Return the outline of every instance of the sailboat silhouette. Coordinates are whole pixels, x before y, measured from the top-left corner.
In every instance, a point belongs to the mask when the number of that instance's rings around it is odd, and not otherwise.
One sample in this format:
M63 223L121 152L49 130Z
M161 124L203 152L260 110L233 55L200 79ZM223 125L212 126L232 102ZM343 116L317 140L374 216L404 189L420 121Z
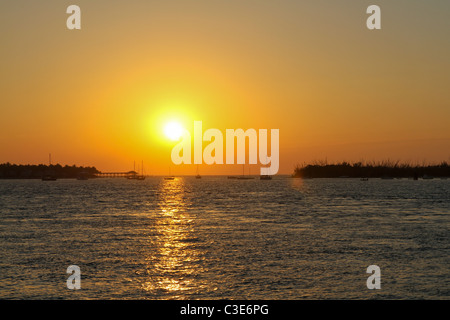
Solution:
M270 175L261 175L260 178L260 180L272 180L272 176ZM267 162L267 156L266 158L266 164Z
M143 162L142 160L141 171L141 175L137 175L136 178L138 180L145 180L144 169Z
M174 180L175 177L170 175L170 166L169 169L169 176L163 178L166 180Z
M196 179L201 179L202 178L199 173L199 168L197 164L197 172Z
M42 178L42 181L55 181L57 180L56 173L52 170L50 169L51 165L51 154L49 154L49 170L45 173L44 174Z
M243 175L236 178L240 180L245 180L254 179L254 177L249 176L251 175L245 176L245 170L244 172L245 166L243 163Z

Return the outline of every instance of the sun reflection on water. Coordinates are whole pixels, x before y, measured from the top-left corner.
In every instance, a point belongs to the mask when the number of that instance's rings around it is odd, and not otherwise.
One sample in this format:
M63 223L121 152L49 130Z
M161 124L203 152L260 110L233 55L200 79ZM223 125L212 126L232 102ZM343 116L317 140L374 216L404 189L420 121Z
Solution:
M146 292L160 295L162 293L169 294L174 298L180 298L179 293L185 297L187 292L194 294L206 286L197 278L206 270L202 265L203 253L199 248L199 239L195 231L195 216L189 211L190 201L186 196L187 188L185 181L181 177L174 180L162 180L159 186L158 209L155 225L155 239L152 239L152 245L155 249L151 251L146 259L149 263L147 272L149 279L143 284L143 288Z

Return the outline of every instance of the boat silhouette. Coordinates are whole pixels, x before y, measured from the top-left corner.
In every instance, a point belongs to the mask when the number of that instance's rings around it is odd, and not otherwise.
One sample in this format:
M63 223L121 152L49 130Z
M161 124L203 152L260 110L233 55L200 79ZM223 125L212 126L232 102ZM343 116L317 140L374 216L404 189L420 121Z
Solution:
M165 177L164 176L164 180L173 180L176 178L173 176L171 176L170 170L170 166L169 169L169 176Z
M88 180L88 173L84 171L80 172L79 172L76 179L79 180Z
M51 165L51 154L49 154L49 170L45 171L42 177L42 181L55 181L57 180L56 173L52 170L50 169Z
M243 174L242 176L238 176L237 179L240 180L247 180L254 179L254 177L249 176L251 175L245 176L244 167L246 165L243 165Z
M135 178L137 180L145 180L144 169L143 162L142 160L141 169L141 175L136 175Z
M197 164L197 173L195 177L197 179L201 179L202 178L199 173L198 166Z

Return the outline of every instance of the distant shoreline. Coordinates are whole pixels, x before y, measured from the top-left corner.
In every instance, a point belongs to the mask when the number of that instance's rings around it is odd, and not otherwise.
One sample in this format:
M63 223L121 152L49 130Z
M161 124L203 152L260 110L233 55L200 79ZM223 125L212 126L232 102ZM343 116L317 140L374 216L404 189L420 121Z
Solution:
M350 163L345 162L333 164L317 163L319 164L306 164L295 168L293 174L281 174L276 176L284 176L296 178L402 178L450 178L450 165L445 161L435 165L413 165L406 164L383 162L374 164ZM41 179L45 176L50 174L58 179L77 179L81 175L90 179L96 178L103 173L94 167L72 166L56 164L57 165L20 165L8 163L4 163L0 165L0 179ZM163 177L166 175L146 175L154 177ZM226 177L231 175L204 175L207 176L221 176ZM196 175L178 175L187 177ZM131 171L123 174L129 174L134 173ZM259 175L251 175L256 177Z
M42 164L36 165L20 165L8 163L0 164L0 179L41 179L46 176L50 175L60 179L75 179L82 175L88 178L94 178L99 171L94 167L72 166L67 165L63 166L59 164L53 165L46 165Z
M338 178L342 177L355 178L415 178L450 177L450 165L444 161L437 165L418 165L414 166L407 164L384 162L374 164L350 163L345 162L334 164L310 164L296 167L292 176L298 178Z

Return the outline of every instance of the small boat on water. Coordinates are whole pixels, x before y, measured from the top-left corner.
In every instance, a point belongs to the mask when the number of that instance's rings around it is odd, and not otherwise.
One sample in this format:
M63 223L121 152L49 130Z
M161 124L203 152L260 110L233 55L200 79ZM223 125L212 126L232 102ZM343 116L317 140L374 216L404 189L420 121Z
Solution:
M171 175L170 170L170 166L169 169L169 176L165 177L164 176L164 180L174 180L175 178L175 177Z
M76 179L79 180L88 180L88 173L84 171L80 172L79 172Z
M227 179L237 179L237 177L235 176L228 176Z
M202 178L199 173L198 166L197 164L197 173L195 177L197 179L201 179Z
M45 175L42 177L42 181L55 181L57 180L56 176L52 175Z
M244 173L245 165L243 165L243 172L242 176L238 176L237 179L240 180L248 180L253 179L255 178L250 176L250 172L249 171L249 175L247 176L245 176L245 171ZM250 171L250 169L248 170Z
M430 180L435 178L433 176L425 175L427 174L423 175L422 179L426 180Z
M366 178L361 178L360 181L367 181L370 179Z
M260 178L260 180L272 180L272 176L270 175L261 175ZM267 160L267 156L266 159L266 163L268 162Z
M45 172L44 173L42 177L42 181L55 181L57 180L56 173L52 170L50 169ZM49 154L49 169L51 166L51 154Z
M134 162L133 171L128 172L127 177L125 177L129 180L136 180L137 178L138 172L137 174L136 169L135 160Z
M140 175L136 175L135 178L137 180L145 180L144 170L143 161L142 162L141 169L141 173Z

